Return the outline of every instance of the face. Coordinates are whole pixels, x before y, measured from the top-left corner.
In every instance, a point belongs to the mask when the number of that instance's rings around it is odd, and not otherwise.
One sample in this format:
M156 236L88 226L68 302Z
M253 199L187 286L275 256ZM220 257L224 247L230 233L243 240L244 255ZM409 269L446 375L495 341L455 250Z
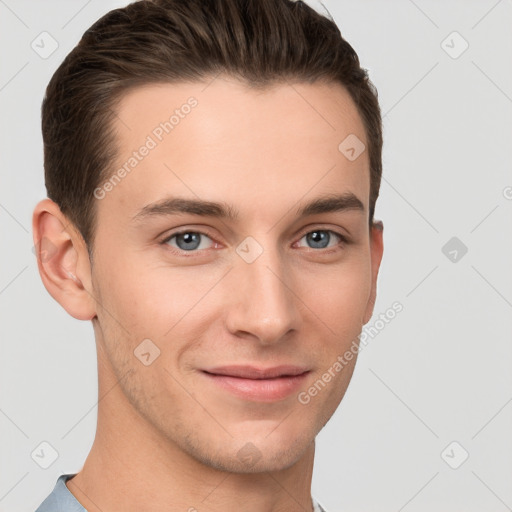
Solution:
M219 77L210 83L152 85L130 91L120 102L116 127L119 149L111 181L96 191L97 220L91 283L96 306L94 325L103 378L108 374L118 379L126 400L110 413L123 421L129 407L138 413L152 431L206 465L234 472L268 471L288 467L301 457L340 403L351 378L356 358L344 362L342 370L335 363L352 345L371 315L382 248L380 231L368 228L369 162L367 150L350 160L337 146L353 133L367 147L364 126L347 92L340 85L312 84L277 85L265 90L252 90L232 79Z

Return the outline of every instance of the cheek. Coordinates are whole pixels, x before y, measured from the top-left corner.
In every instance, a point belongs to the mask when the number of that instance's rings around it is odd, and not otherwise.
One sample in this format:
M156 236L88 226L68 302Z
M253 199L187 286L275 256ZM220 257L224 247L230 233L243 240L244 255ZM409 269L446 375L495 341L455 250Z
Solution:
M350 260L317 273L306 278L302 277L301 296L306 304L338 335L344 337L356 330L358 334L362 326L367 304L370 297L371 287L371 270L369 257L364 254L359 254Z
M162 360L167 358L165 353L170 345L175 353L180 353L190 341L199 337L206 324L205 318L212 314L218 304L215 300L218 290L213 290L223 275L222 268L218 272L214 269L186 267L172 267L161 262L156 264L146 260L141 254L141 258L117 258L115 266L103 265L98 280L101 284L101 295L105 308L100 318L101 325L105 323L120 336L126 339L124 346L129 345L131 351L144 339L150 338L162 351Z

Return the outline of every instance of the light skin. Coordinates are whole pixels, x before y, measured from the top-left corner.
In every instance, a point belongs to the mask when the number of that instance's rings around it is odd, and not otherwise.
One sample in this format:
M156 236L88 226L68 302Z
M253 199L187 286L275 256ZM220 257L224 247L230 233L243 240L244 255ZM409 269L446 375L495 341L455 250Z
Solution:
M102 200L96 200L97 216L92 265L81 236L49 198L37 204L33 217L34 240L53 244L52 257L38 261L40 275L49 293L75 318L93 321L98 358L99 400L96 439L81 471L66 485L88 512L141 511L151 505L151 511L246 512L311 511L311 484L316 436L333 414L344 395L354 369L355 357L306 405L299 402L296 391L283 398L264 402L241 398L210 382L203 370L209 367L233 364L267 368L282 364L298 365L309 370L298 391L308 390L351 345L372 315L383 248L382 229L368 223L370 177L367 150L352 162L337 149L340 142L353 133L368 147L363 124L348 93L339 84L279 84L258 92L225 75L210 82L149 85L132 90L120 102L116 124L119 151L113 170L119 169L160 123L193 96L199 103ZM135 217L145 206L170 197L222 203L238 213L236 219L182 212ZM335 210L298 215L298 211L316 199L341 195L345 202ZM144 339L151 339L161 354L146 367L133 352ZM250 235L263 251L250 264L235 250ZM185 245L183 237L168 238L179 230L199 234L200 245Z

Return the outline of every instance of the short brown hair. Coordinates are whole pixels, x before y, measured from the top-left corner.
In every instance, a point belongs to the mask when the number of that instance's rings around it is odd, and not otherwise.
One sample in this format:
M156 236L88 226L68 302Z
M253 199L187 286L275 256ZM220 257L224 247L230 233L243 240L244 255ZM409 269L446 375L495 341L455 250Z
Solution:
M44 147L45 182L48 195L81 233L91 255L95 229L95 198L92 192L112 174L116 153L116 142L114 129L115 109L123 93L139 85L185 81L199 81L222 72L239 79L254 87L283 83L290 80L312 83L317 80L338 83L345 87L355 104L366 129L370 166L370 225L373 221L375 205L379 192L382 169L382 122L376 91L351 44L344 40L334 21L320 14L301 1L280 0L141 0L107 13L91 26L55 72L48 85L42 107L42 128Z

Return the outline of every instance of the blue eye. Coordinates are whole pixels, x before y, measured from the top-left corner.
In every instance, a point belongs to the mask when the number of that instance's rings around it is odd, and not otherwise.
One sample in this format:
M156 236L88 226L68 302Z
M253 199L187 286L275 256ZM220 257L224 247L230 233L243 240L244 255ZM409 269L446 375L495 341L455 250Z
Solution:
M301 238L301 240L306 239L307 243L312 245L308 246L316 249L322 249L334 246L338 243L343 240L342 236L332 231L328 230L316 230L308 233ZM334 244L329 245L332 240L334 240ZM334 235L334 237L331 236Z
M166 243L172 247L185 251L194 251L198 249L205 249L211 247L204 244L202 238L207 239L211 242L213 241L206 235L202 233L198 232L187 231L187 232L178 233L174 234L163 241L162 243ZM171 243L172 240L175 239L175 243Z

